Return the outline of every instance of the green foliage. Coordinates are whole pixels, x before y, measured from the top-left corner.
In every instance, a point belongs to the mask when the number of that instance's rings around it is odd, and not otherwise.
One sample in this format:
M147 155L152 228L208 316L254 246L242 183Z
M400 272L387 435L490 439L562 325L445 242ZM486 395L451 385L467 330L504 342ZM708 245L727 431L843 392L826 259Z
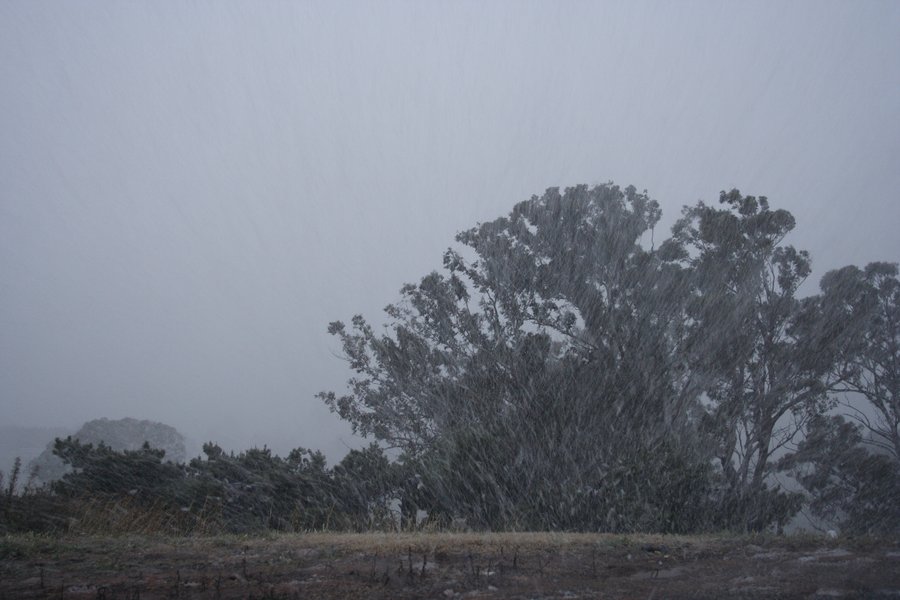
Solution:
M398 467L390 462L378 445L373 443L361 450L351 450L333 470L332 474L333 488L339 501L338 506L343 520L342 527L359 531L366 531L374 529L390 529L396 526L391 504L398 495L398 487L400 483L400 472Z
M457 234L462 248L445 252L442 270L402 287L400 301L384 309L391 322L380 334L361 316L329 325L354 373L346 393L322 392L319 396L360 434L379 440L329 468L322 453L298 447L283 459L264 447L230 455L211 442L203 446L205 456L180 465L164 461L165 452L148 447L114 452L108 445L57 439L53 452L73 469L50 489L28 490L32 504L56 505L61 518L84 522L84 508L108 502L122 517L108 527L128 527L128 519L173 531L364 530L395 527L394 504L399 499L402 525L413 527L420 509L442 526L461 518L472 528L684 533L714 530L780 530L801 506L802 494L784 492L769 476L775 469L790 470L804 486L815 513L861 533L896 531L900 518L894 505L900 486L900 373L900 291L896 265L878 263L831 272L822 279L820 295L800 299L797 292L812 269L808 254L783 243L796 224L790 212L771 209L767 199L722 191L719 208L700 203L687 208L660 249L644 247L660 217L659 205L635 189L608 185L554 189L515 206L509 215ZM16 487L18 464L2 497L5 530L59 526L28 519ZM856 412L859 427L821 416L836 405L835 392L856 394L873 410ZM798 451L773 465L772 454L794 441L806 425L808 432ZM867 443L887 453L879 456L864 449L859 426L868 433ZM381 446L402 452L392 464Z
M212 442L204 445L205 460L198 458L185 465L164 462L164 452L145 445L141 450L117 452L102 444L96 446L68 438L55 442L55 453L73 470L49 487L13 494L19 470L14 469L9 488L1 497L2 531L66 531L71 525L90 532L129 531L170 533L211 532L250 533L263 531L360 530L394 527L390 504L397 495L395 470L378 446L352 451L335 468L329 469L322 453L297 447L285 459L273 454L268 448L247 450L236 455L226 453Z
M46 488L35 486L37 472L33 469L23 487L21 484L21 459L17 457L7 477L4 472L0 470L0 534L34 531L60 531L65 529L67 521L66 507L50 494Z
M867 265L864 269L846 267L829 273L821 280L824 296L822 304L830 321L847 324L841 332L839 359L834 367L834 378L840 382L837 391L851 394L854 399L861 399L868 406L868 410L851 410L851 414L870 436L869 443L890 454L900 464L900 283L897 264L878 262Z
M862 269L850 266L827 273L821 283L823 294L820 304L827 325L819 332L821 336L834 339L838 352L830 376L835 381L834 390L847 396L843 404L852 423L841 417L818 416L810 422L806 438L795 452L782 461L782 467L793 471L808 493L812 512L822 519L855 533L886 533L900 531L900 513L897 502L900 491L900 283L896 264L876 262Z
M184 438L172 427L161 423L130 418L113 420L101 418L85 422L71 438L80 440L83 444L91 443L96 445L102 443L109 448L117 451L128 450L140 450L143 443L148 442L154 448L166 450L165 459L170 462L181 463L186 461ZM33 462L39 469L39 478L42 483L48 483L59 480L71 469L53 452L55 443L51 442L45 450Z
M56 439L53 453L74 469L50 487L63 496L129 494L144 503L150 503L162 498L177 498L178 483L183 477L183 470L181 466L163 461L165 451L151 448L147 442L140 450L116 452L104 444L84 444L70 436L66 440Z
M444 524L454 517L463 517L468 525L479 529L502 530L580 530L612 532L653 532L676 533L719 529L721 524L715 520L711 466L698 461L692 449L678 447L668 441L650 450L637 441L623 447L621 452L590 472L568 466L555 455L531 462L521 456L522 440L510 436L510 430L492 432L472 430L460 433L450 447L440 447L422 463L424 489L422 509L444 516ZM571 481L574 472L581 478Z
M766 198L722 191L718 208L701 203L687 208L659 250L640 245L661 217L657 203L635 189L606 185L549 190L515 206L509 215L462 232L455 238L464 248L445 252L443 269L401 288L401 302L387 306L388 332L380 334L360 315L354 316L350 327L339 321L329 324L354 372L344 395L326 391L318 395L361 435L370 435L404 452L402 488L405 517L421 507L446 522L459 516L475 527L640 531L745 530L780 529L800 507L800 496L771 485L772 455L795 440L808 420L835 405L833 393L846 386L866 396L885 418L872 431L885 447L900 446L896 415L897 315L896 271L881 263L824 278L822 295L799 299L798 291L812 270L808 253L783 243L796 224L789 211L772 209Z
M638 243L660 219L659 206L644 194L610 185L550 190L516 206L509 215L460 233L456 239L468 249L444 253L444 273L434 272L401 289L402 301L385 309L392 322L388 334L378 335L362 316L354 316L350 329L338 321L330 325L355 373L346 396L324 391L319 396L358 432L402 449L409 463L417 465L418 485L404 492L412 504L483 527L671 531L686 527L761 528L782 522L797 502L765 485L770 453L794 433L779 426L780 419L820 407L825 396L822 376L830 366L828 349L804 347L815 327L815 305L795 299L796 290L810 271L808 254L779 244L795 223L789 212L770 209L766 199L722 192L723 210L700 205L687 210L660 251L647 250Z
M284 459L265 448L248 450L235 456L225 454L218 446L208 444L203 447L208 460L194 459L188 467L188 483L197 504L201 498L207 507L214 502L222 527L231 532L246 532L263 530L298 531L327 529L358 530L391 526L391 517L388 506L393 490L389 464L381 449L374 445L362 450L353 450L334 469L328 469L324 456L319 452L297 447Z
M772 210L766 197L742 196L737 190L720 194L721 209L700 203L684 210L684 215L673 228L673 237L662 245L661 254L689 270L690 294L686 312L689 317L686 360L693 376L703 380L708 402L701 422L704 433L714 444L714 453L724 481L721 510L732 528L755 530L783 522L798 507L796 498L766 486L773 452L791 442L800 431L806 418L827 408L830 371L837 357L837 336L827 338L821 334L825 326L818 296L801 300L796 293L811 271L809 254L782 243L795 226L794 217L785 210Z
M838 416L818 416L812 420L806 437L795 452L782 459L780 467L791 471L809 495L812 513L829 523L837 524L845 532L859 534L880 535L900 533L900 466L893 456L884 453L876 454L862 442L861 427Z

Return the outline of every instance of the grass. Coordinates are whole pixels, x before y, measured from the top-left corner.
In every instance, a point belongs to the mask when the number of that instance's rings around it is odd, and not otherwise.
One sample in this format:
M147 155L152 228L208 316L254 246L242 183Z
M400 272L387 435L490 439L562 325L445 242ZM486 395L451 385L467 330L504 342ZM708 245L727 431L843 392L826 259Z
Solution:
M900 591L900 580L892 574L890 553L900 546L900 541L873 538L833 539L806 534L793 536L716 534L698 535L609 534L557 532L386 532L350 533L313 531L302 533L265 532L258 535L84 534L47 535L19 534L0 536L0 597L56 597L48 591L73 587L111 590L122 597L183 597L206 590L207 597L236 598L256 597L385 598L441 597L448 588L458 595L501 589L491 597L519 597L538 588L548 591L563 589L602 592L613 597L647 597L659 585L676 597L691 597L701 579L715 597L727 597L736 580L752 586L774 585L790 598L851 581L856 585ZM771 597L771 590L760 588L744 597ZM772 584L766 574L776 567L784 572ZM822 551L840 547L843 553L832 555Z
M338 553L368 552L397 553L409 548L434 551L444 548L465 548L488 550L503 546L532 550L538 549L554 551L576 547L581 548L594 546L605 551L626 550L653 546L676 548L690 546L698 548L751 546L793 548L814 547L868 547L875 544L884 545L886 540L873 537L839 538L833 540L810 534L779 536L772 534L734 534L730 533L693 535L575 533L571 532L378 532L360 533L326 532L285 533L271 531L252 535L237 534L181 535L127 531L99 534L95 531L61 534L8 534L0 538L0 559L7 557L29 557L66 552L91 552L102 546L111 552L140 544L147 547L162 546L170 548L205 546L226 549L250 550L275 547L299 547L328 549Z

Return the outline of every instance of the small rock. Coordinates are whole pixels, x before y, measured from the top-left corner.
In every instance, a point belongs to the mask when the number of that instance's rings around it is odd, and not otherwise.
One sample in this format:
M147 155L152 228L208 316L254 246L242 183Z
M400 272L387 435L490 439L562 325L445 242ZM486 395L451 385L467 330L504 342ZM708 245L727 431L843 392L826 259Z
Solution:
M450 588L447 589L443 591L443 596L450 598L454 596L455 592Z
M498 590L498 588L492 585L487 586L487 590L493 592Z
M97 593L98 589L95 585L73 585L68 588L67 591L70 594L81 595L85 595L89 594L92 595Z
M851 591L829 588L820 588L815 592L814 598L840 598L845 597L851 595Z

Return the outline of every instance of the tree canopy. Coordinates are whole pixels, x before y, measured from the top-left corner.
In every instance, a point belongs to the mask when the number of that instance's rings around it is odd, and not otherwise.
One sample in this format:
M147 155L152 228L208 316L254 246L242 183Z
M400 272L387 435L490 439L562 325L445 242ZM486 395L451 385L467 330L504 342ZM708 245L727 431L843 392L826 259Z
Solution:
M457 234L458 246L445 251L442 269L402 287L400 301L386 307L387 329L380 334L362 315L329 324L354 374L345 393L323 392L319 396L358 432L399 449L418 482L408 493L429 513L463 516L485 527L569 528L615 530L683 530L710 527L757 529L784 522L798 509L800 497L768 484L773 454L791 445L808 422L834 404L829 393L848 385L884 404L885 384L873 388L858 373L872 373L872 364L859 365L865 344L886 345L851 332L873 312L868 307L843 307L860 313L851 319L835 319L842 305L865 284L836 286L837 274L823 279L824 295L798 298L799 288L812 271L809 254L783 242L796 223L789 211L771 209L766 197L743 196L736 190L721 193L719 208L701 203L685 209L670 238L656 248L654 229L661 215L658 203L633 188L606 184L549 190L515 206L510 214Z
M51 486L35 487L36 472L20 487L21 461L15 462L0 500L0 531L145 531L190 532L394 528L398 521L414 527L422 510L438 528L464 519L468 526L484 529L678 532L781 529L804 503L821 523L864 534L900 532L896 498L900 485L900 287L897 264L879 262L829 271L820 281L820 294L799 296L812 270L810 254L785 242L797 223L789 212L771 207L767 198L722 191L717 207L700 202L684 209L669 238L656 245L660 208L644 191L607 184L550 190L514 206L510 214L461 232L443 256L442 267L401 288L399 301L387 306L381 330L359 315L329 324L353 373L345 393L323 392L318 396L371 442L329 469L322 453L298 447L282 459L264 447L228 454L211 441L202 448L206 458L170 462L166 444L115 448L114 440L57 439L52 452L69 471ZM789 492L783 477L796 481Z

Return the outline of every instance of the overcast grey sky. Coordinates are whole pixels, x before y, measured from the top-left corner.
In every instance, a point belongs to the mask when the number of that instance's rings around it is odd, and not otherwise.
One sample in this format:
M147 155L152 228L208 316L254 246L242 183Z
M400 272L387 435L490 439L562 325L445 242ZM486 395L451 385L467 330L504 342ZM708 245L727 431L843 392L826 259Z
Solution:
M359 312L376 320L403 284L437 268L456 231L507 213L515 203L552 186L612 181L645 189L663 205L665 232L684 204L716 200L720 189L738 188L794 212L799 225L790 242L813 253L815 281L829 268L878 260L900 261L900 2L477 2L325 3L275 2L0 2L0 424L76 426L90 418L130 416L165 421L197 440L215 439L237 449L266 444L282 453L297 445L324 449L333 460L359 441L312 396L322 389L341 389L349 374L325 326Z

